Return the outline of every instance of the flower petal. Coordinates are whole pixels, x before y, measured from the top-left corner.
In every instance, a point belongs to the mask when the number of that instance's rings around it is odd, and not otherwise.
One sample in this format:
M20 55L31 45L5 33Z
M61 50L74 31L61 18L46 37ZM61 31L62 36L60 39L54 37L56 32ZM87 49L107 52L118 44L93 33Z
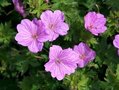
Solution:
M31 52L36 53L39 51L41 51L43 47L43 43L39 43L36 41L32 41L32 42L28 47L28 48Z
M49 58L52 60L57 59L58 54L62 51L62 48L60 46L54 45L51 47L50 48Z
M54 14L53 18L54 16L54 22L55 20L54 24L56 21L60 21L63 22L65 18L64 15L64 13L59 10L55 10L53 16Z
M57 29L56 28L55 32L61 35L66 35L68 30L69 30L69 27L67 23L61 22L59 24L58 22Z
M48 25L51 21L52 18L50 17L53 17L53 12L49 10L47 10L41 14L41 18L40 16L42 22L46 25Z
M15 40L20 44L24 46L26 46L30 45L30 44L32 41L32 39L30 35L28 35L19 33L15 36Z
M49 41L53 41L57 39L59 35L60 34L55 33L51 31L48 37L49 39Z
M118 33L115 37L115 39L113 41L113 45L117 48L119 49L119 35Z

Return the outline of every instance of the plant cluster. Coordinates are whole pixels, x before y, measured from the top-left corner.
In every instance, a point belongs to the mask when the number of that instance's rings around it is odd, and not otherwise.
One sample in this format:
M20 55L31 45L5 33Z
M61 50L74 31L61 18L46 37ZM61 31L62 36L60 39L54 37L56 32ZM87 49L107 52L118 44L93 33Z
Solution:
M0 79L1 77L0 86L0 90L118 90L119 86L119 24L119 13L118 0L0 0L0 62Z

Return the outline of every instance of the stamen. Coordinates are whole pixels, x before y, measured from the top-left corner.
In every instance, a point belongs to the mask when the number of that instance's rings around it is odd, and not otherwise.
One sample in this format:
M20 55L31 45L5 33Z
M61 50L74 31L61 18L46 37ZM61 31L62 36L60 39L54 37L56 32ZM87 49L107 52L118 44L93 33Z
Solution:
M86 56L87 55L83 54L80 56L80 59L84 60Z
M60 59L57 58L55 62L56 64L60 64L61 63Z
M37 39L39 37L37 36L39 35L36 34L32 35L33 40L34 39Z

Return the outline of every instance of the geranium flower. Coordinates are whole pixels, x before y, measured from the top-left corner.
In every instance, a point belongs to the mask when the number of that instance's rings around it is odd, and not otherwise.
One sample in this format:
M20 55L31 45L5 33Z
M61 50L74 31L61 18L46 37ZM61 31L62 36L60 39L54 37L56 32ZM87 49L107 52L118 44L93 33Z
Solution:
M20 24L17 25L17 28L18 32L15 38L15 39L18 43L19 44L23 46L28 46L28 48L31 52L36 53L39 51L41 51L43 47L43 42L47 41L48 40L47 35L44 31L43 26L42 28L43 25L41 21L39 19L38 24L37 26L34 22L35 21L31 21L27 19L23 19Z
M75 45L74 47L74 51L79 55L78 60L78 65L81 69L82 68L95 58L96 54L94 50L93 52L92 48L91 50L88 45L82 42L78 45Z
M93 12L89 12L84 18L85 26L86 30L90 31L91 33L97 36L100 34L105 32L107 28L106 29L105 23L106 25L106 18L104 17L105 16L99 13Z
M119 35L118 33L116 36L115 34L115 37L113 41L113 44L118 50L117 52L119 56Z
M26 15L24 8L24 6L21 0L12 0L13 3L16 11L20 13L24 18Z
M66 75L71 75L69 74L74 73L76 68L77 68L77 64L78 54L74 52L71 48L65 49L63 50L60 46L54 45L51 47L50 46L49 58L50 60L43 66L45 66L45 70L48 71L52 72L51 73L51 75L54 79L56 77L58 80L62 80L65 76Z
M69 28L68 24L64 22L64 14L59 10L54 11L54 14L52 11L48 10L44 12L41 14L41 20L44 24L46 31L47 34L49 34L49 41L52 41L58 38L59 35L63 35L62 36L67 34L67 32L69 29Z

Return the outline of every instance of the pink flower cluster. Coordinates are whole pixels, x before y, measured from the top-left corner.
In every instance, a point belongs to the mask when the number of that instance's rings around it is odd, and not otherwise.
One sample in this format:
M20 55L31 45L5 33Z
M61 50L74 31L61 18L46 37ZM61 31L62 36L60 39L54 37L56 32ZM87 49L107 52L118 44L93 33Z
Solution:
M64 13L59 10L57 10L53 12L49 10L46 10L46 11L42 13L39 20L38 21L35 17L32 21L28 19L23 19L20 24L17 25L17 29L18 33L16 35L15 39L18 43L19 44L23 46L27 46L30 51L34 53L36 53L42 50L44 42L48 41L52 41L56 40L59 36L59 35L63 36L67 34L69 29L69 26L65 21ZM70 48L66 49L61 49L63 48L57 45L52 45L54 46L50 47L49 54L49 61L44 65L47 72L51 72L51 76L54 78L57 78L58 80L62 80L65 76L75 72L75 69L78 67L82 68L84 67L90 62L95 59L96 55L95 51L91 49L88 45L82 42L78 44L80 45L75 45L73 49ZM91 32L93 34L97 36L97 35L102 33L105 32L106 28L105 24L106 22L106 18L101 14L93 12L89 12L84 18L85 22L85 28ZM119 42L118 44L119 39L119 35L118 35L115 37L114 44L119 50Z
M20 44L24 46L28 46L28 48L31 52L36 53L39 51L41 51L43 47L43 43L47 41L52 41L56 40L59 36L60 35L66 35L68 30L69 30L69 28L68 24L64 22L64 16L63 12L62 12L59 10L54 11L54 14L52 11L48 10L44 12L41 15L41 20L34 19L31 21L27 19L23 19L20 24L17 25L18 34L17 34L15 38L18 43L19 44Z
M91 50L87 44L81 42L79 45L75 45L74 48L75 49L67 48L69 49L65 49L63 50L60 46L54 45L51 47L50 48L49 56L49 60L45 65L45 69L46 71L50 71L51 73L51 75L54 79L55 77L59 80L62 80L65 76L66 75L70 75L70 74L75 72L76 67L77 69L77 65L81 68L82 68L91 61L94 60L94 59L96 55L95 51L92 50L92 48Z

